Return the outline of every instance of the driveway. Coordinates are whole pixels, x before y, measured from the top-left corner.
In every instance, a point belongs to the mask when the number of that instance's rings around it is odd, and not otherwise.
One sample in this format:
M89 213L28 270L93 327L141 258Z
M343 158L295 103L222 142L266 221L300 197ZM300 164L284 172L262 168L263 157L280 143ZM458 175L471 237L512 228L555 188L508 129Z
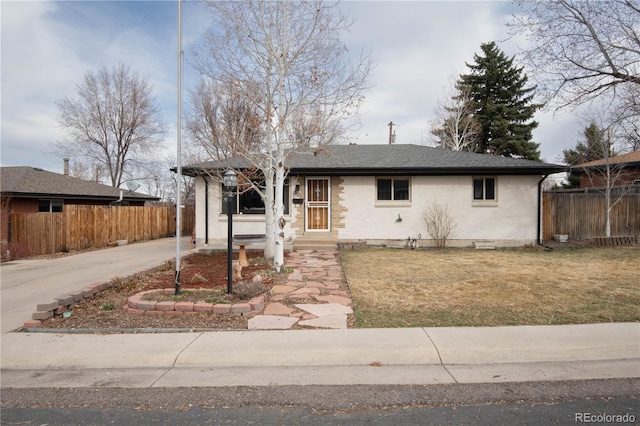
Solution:
M123 277L161 265L168 260L175 259L176 249L176 241L174 237L81 253L74 255L51 259L19 260L3 263L0 267L1 329L2 335L21 326L29 319L39 303L46 303L67 292L78 290L84 286L92 283L108 281L116 277ZM184 237L181 241L181 250L182 254L190 250L189 237Z

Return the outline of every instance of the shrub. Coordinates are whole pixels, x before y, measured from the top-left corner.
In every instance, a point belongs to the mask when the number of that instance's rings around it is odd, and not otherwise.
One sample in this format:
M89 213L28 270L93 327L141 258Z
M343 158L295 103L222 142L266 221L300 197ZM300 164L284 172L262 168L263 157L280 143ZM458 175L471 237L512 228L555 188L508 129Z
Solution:
M448 206L440 204L433 200L423 211L423 218L426 225L428 234L430 235L435 242L438 249L442 249L446 247L447 243L453 235L455 230L455 223L448 209Z

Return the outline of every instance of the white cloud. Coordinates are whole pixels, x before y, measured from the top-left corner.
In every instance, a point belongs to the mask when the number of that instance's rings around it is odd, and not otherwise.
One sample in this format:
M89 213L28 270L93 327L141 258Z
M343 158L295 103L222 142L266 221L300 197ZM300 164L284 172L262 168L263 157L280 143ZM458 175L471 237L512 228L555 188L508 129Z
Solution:
M3 2L2 7L2 157L2 164L19 165L26 165L44 161L47 164L53 164L54 159L44 153L49 152L48 143L55 141L57 130L55 101L63 97L69 87L73 88L76 80L75 69L82 69L82 63L68 45L64 37L68 32L50 21L48 17L58 9L56 4L48 2ZM33 161L38 157L46 157L41 160Z
M345 41L357 51L370 48L377 64L374 74L375 85L366 95L366 100L361 109L364 115L362 128L354 134L356 143L388 143L388 121L396 123L397 143L421 143L424 139L428 123L434 116L434 109L451 75L458 75L467 71L466 63L472 63L474 54L480 53L480 45L485 42L496 41L499 47L509 56L514 56L525 41L520 38L509 38L506 25L514 11L511 3L498 1L466 2L444 2L425 1L421 2L346 2L343 10L357 19ZM542 123L534 132L535 141L541 142L542 157L549 161L555 161L563 148L575 143L575 122L567 115L562 115L554 121L550 114L540 112L535 118Z
M362 48L371 48L377 66L374 72L376 85L367 95L362 110L366 114L362 128L357 137L359 143L388 143L388 121L394 121L397 125L397 143L420 143L437 102L452 72L465 69L465 62L471 62L481 43L494 40L504 35L503 29L493 25L504 3L498 2L466 3L450 2L384 2L378 3L356 2L347 4L346 10L351 15L358 16L350 35L344 40Z
M123 62L150 81L170 129L166 136L167 152L175 151L177 43L177 2L149 1L145 2L88 1L70 2L34 2L2 1L2 74L2 134L2 165L31 165L56 170L60 169L61 160L45 153L49 151L48 144L61 137L55 118L57 114L56 100L75 95L75 87L86 72ZM347 1L341 7L356 21L344 39L354 54L369 49L377 63L372 80L374 87L364 96L362 128L353 134L357 143L387 143L389 120L397 124L398 143L418 143L423 139L425 130L437 101L451 74L464 72L483 42L494 41L510 56L517 53L516 44L523 40L508 39L505 24L513 11L512 3L499 1L465 2L383 2ZM542 142L542 155L548 161L554 161L564 148L576 144L576 123L568 113L554 122L550 114L541 113L536 117L541 124L534 134L536 141ZM200 3L184 2L183 7L183 45L186 57L190 55L190 48L209 24L209 13ZM183 101L187 101L187 92L197 77L186 60Z

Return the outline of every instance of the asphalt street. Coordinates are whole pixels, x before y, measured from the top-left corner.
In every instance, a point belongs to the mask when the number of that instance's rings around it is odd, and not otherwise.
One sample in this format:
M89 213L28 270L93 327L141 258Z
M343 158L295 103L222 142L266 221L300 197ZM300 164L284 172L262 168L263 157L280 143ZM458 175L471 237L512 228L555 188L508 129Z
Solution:
M156 424L237 424L278 425L285 424L308 425L436 425L448 424L483 425L494 424L533 425L548 424L563 425L612 423L597 420L618 420L622 424L637 424L640 417L639 381L634 379L462 385L398 386L286 386L260 387L116 389L111 388L79 389L8 389L3 391L2 424L51 425Z
M596 420L606 415L613 419L611 413L627 413L638 404L638 400L626 399L597 399L599 400L565 402L556 405L520 403L495 405L436 407L432 408L414 407L387 409L370 409L351 412L321 413L311 408L285 407L259 407L247 406L236 408L227 408L175 410L160 410L146 411L131 407L116 408L103 410L90 408L76 409L10 409L3 412L3 424L62 426L73 425L104 425L108 424L133 425L167 424L176 425L374 425L387 426L408 425L497 425L501 424L538 426L549 425L604 424ZM579 421L584 417L595 421ZM623 415L619 418L636 418Z

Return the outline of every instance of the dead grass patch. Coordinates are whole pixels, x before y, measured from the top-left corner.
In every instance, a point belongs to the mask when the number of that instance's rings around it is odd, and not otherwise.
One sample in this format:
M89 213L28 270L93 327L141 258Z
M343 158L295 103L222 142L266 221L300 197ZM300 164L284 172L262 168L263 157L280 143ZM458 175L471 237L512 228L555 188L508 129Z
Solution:
M355 305L358 327L494 326L513 325L570 324L608 322L640 322L640 246L631 247L589 248L549 251L530 249L485 251L473 250L403 250L379 248L345 251L341 253L345 272Z

